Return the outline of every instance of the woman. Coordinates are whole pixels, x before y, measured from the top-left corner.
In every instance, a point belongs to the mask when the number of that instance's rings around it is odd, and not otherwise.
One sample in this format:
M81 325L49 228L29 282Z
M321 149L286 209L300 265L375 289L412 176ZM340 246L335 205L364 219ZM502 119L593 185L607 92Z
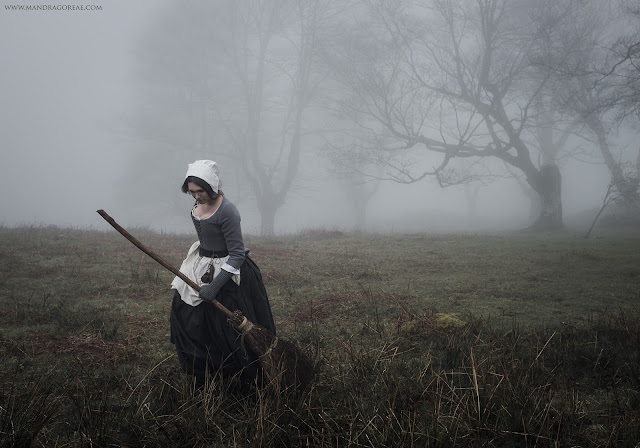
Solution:
M207 377L212 377L220 371L227 377L235 376L247 382L261 379L259 363L256 356L244 347L240 336L227 321L227 317L206 300L215 299L231 311L240 310L248 320L262 326L275 334L275 327L267 295L259 269L248 255L248 250L244 247L238 210L233 203L226 198L220 188L217 163L209 160L199 160L189 165L181 190L191 195L196 201L191 211L191 216L199 239L191 247L179 270L202 287L199 294L177 276L171 284L175 290L171 310L171 342L175 345L180 363L184 371L195 376L197 388L204 386Z

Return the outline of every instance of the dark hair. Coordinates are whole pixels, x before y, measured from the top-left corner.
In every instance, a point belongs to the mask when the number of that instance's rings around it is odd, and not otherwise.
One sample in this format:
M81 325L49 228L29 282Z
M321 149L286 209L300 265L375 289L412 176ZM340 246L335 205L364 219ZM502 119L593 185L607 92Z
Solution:
M206 191L209 196L214 199L219 195L224 196L223 191L219 189L218 193L215 193L210 185L205 181L198 177L192 176L188 176L183 183L181 189L183 193L188 193L188 183L193 183L197 185L205 191Z

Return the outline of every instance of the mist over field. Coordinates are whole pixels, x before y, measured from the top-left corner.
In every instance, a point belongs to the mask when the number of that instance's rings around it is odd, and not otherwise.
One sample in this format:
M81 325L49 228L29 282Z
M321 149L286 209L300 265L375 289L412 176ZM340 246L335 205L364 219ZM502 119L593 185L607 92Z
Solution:
M369 446L640 447L640 138L640 5L637 0L221 0L0 0L0 446ZM193 380L175 331L180 298L170 287L178 266L193 277L204 262L179 264L197 237L190 214L195 199L180 192L188 164L202 158L218 162L223 193L237 206L252 261L242 265L242 290L228 282L217 298L231 306L243 356L253 354L267 376L249 385L222 369L208 369L206 385ZM255 289L271 309L278 337L252 323L243 307L258 310ZM204 336L213 325L205 300L185 326ZM198 284L220 285L232 275L219 275L217 243L215 255ZM314 379L306 389L285 387L282 379L303 369ZM95 211L103 209L140 242L118 233ZM206 351L217 359L223 353L203 341Z
M6 9L9 2L3 1L0 7L0 47L4 62L0 77L0 129L1 139L0 188L1 220L6 226L39 224L83 227L97 224L95 209L114 205L113 190L127 153L132 147L130 139L123 131L121 119L132 106L132 76L135 42L162 2L141 1L134 4L121 1L96 4L103 8L98 11L11 11Z
M155 0L94 2L95 10L15 10L9 0L0 3L0 50L4 61L0 76L0 224L6 226L51 225L101 229L109 228L94 211L103 208L122 224L172 232L192 232L188 214L192 201L179 190L188 163L205 157L219 162L225 194L241 209L244 233L261 233L260 191L249 191L246 173L235 163L230 138L224 137L224 126L215 123L205 140L183 138L186 129L200 125L184 119L184 105L166 94L189 78L212 76L213 105L223 117L237 113L234 79L227 79L215 57L219 48L210 49L211 65L198 65L208 36L205 16L214 22L226 13L227 3L203 16L197 15L197 4ZM508 177L502 162L488 160L483 166L498 175L489 181L441 187L431 175L410 185L371 178L359 179L357 188L372 188L373 194L366 201L366 219L356 223L354 202L345 186L345 173L340 177L323 148L337 122L310 100L302 127L302 144L296 173L275 214L273 233L290 233L312 228L382 232L458 232L514 231L532 225L531 203L517 180ZM565 225L588 226L601 206L611 177L594 146L573 135L566 145L580 149L581 156L557 160L562 173L562 212ZM634 159L637 131L627 128L609 134L618 158ZM402 159L417 161L418 170L432 170L442 162L440 156L426 156L415 148ZM263 137L280 129L276 116L268 116ZM277 150L277 143L260 149L266 154ZM286 168L274 167L272 176L282 175ZM232 86L228 98L223 95L227 81ZM265 87L277 89L283 81ZM280 53L290 50L281 42ZM180 31L186 25L191 34ZM187 39L183 43L171 36Z

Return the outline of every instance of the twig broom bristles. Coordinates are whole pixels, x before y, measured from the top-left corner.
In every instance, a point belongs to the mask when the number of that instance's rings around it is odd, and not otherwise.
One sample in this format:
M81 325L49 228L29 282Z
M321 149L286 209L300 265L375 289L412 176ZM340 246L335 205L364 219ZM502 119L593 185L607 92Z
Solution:
M231 326L240 333L249 347L259 358L262 369L268 384L280 391L293 388L298 391L304 390L312 382L314 375L312 364L306 355L296 346L292 343L277 337L263 327L251 322L239 311L232 312L215 299L209 302L226 315ZM145 246L123 228L102 209L97 211L106 221L128 240L157 262L180 278L196 291L201 290L199 286L176 268L168 263L154 252Z

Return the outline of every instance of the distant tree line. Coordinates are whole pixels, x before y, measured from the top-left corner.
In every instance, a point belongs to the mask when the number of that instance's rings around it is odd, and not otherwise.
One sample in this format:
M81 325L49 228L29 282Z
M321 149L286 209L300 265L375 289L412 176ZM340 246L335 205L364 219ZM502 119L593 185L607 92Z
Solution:
M168 182L185 158L208 157L221 161L242 198L255 200L261 217L261 234L274 234L276 217L299 178L301 161L307 152L326 158L352 206L358 227L365 225L367 204L383 181L411 184L433 177L440 186L485 184L495 178L515 177L534 210L531 229L556 229L563 226L562 195L562 167L570 160L594 156L607 167L620 210L634 220L640 215L640 146L620 147L620 134L638 135L640 105L640 7L634 1L564 0L317 0L195 0L172 5L163 18L150 29L139 51L139 108L130 121L142 144L132 157L132 167L147 162L160 173L156 191L165 195Z

